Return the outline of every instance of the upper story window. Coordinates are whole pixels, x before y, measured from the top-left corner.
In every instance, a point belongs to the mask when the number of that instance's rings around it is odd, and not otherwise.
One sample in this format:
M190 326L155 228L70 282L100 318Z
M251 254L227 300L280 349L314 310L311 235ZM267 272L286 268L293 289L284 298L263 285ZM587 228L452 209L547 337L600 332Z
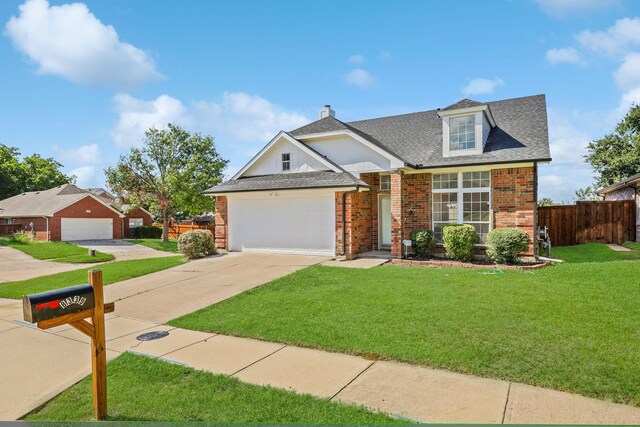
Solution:
M289 153L284 153L281 155L282 163L282 171L290 171L291 169L291 154Z
M469 116L453 117L449 118L449 151L476 149L475 148L475 115L467 115Z
M391 176L389 175L380 175L380 191L390 191L391 189Z

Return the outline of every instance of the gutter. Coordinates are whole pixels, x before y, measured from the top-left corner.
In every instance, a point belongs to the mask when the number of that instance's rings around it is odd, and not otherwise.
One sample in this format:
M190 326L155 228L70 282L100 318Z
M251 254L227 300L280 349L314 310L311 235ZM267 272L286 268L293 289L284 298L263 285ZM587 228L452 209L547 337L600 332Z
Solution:
M342 247L341 256L345 256L346 252L346 198L347 194L353 194L359 192L359 185L356 185L356 189L348 191L342 193Z

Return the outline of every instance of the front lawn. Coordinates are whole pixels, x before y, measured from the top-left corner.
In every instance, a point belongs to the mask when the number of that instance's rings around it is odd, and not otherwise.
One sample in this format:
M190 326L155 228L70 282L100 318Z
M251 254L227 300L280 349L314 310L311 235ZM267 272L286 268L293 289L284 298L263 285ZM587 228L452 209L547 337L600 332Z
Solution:
M553 257L562 256L572 261L533 271L506 271L502 274L489 274L483 270L383 266L367 270L313 266L170 322L178 327L215 332L426 365L437 368L537 385L640 406L640 317L638 313L640 298L640 262L621 260L602 263L602 259L626 257L601 245L554 249Z
M271 388L245 384L234 378L208 373L129 353L125 353L108 364L108 421L182 422L233 423L298 423L371 424L399 422L383 414L371 412L361 407L335 403L328 400ZM79 383L71 387L39 409L25 418L29 421L88 421L92 419L91 378L87 377Z
M21 251L39 260L47 260L57 262L82 263L90 263L110 261L115 258L113 255L96 251L96 255L92 256L88 255L88 249L77 246L67 242L39 241L14 241L5 237L0 237L0 245L8 246Z
M37 293L80 284L87 283L87 272L93 267L49 275L21 281L0 283L0 298L9 298L18 299L27 294ZM103 281L106 285L133 278L180 265L186 262L184 258L179 256L110 262L98 267L103 271Z
M167 242L163 242L162 239L152 239L148 238L146 239L130 239L125 241L132 243L138 244L160 251L176 253L178 252L178 243L177 239L171 239Z
M552 248L551 258L557 258L569 263L582 263L593 262L600 263L609 261L626 260L640 260L640 244L632 242L628 242L623 245L633 252L620 252L612 250L604 244L594 243L590 243L573 246L557 247Z

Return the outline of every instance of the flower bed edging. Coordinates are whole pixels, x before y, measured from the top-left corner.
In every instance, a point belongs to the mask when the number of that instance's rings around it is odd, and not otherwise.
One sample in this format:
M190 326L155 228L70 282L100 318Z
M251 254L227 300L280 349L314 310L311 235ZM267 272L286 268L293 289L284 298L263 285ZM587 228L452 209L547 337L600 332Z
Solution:
M461 262L444 260L443 261L433 260L426 260L422 261L418 260L398 259L392 259L390 264L406 266L420 266L443 267L465 268L472 269L491 269L514 270L533 270L546 267L552 263L545 261L537 264L527 265L501 265L479 264Z

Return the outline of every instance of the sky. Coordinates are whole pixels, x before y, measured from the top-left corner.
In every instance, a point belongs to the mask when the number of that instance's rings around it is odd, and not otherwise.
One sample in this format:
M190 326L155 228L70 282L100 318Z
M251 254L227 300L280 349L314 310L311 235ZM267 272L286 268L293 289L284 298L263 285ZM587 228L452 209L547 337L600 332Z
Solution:
M540 167L540 197L571 202L575 190L593 183L593 172L583 158L587 144L611 131L633 102L640 102L640 2L636 0L386 1L371 0L221 1L193 0L85 0L81 2L50 0L1 0L0 5L0 144L18 147L23 155L35 153L57 159L82 187L105 186L103 169L142 142L145 128L175 123L189 130L213 136L220 155L230 160L227 176L233 175L280 130L290 130L317 119L321 106L331 104L339 120L349 121L444 107L466 97L483 102L544 93L547 98L552 163Z

